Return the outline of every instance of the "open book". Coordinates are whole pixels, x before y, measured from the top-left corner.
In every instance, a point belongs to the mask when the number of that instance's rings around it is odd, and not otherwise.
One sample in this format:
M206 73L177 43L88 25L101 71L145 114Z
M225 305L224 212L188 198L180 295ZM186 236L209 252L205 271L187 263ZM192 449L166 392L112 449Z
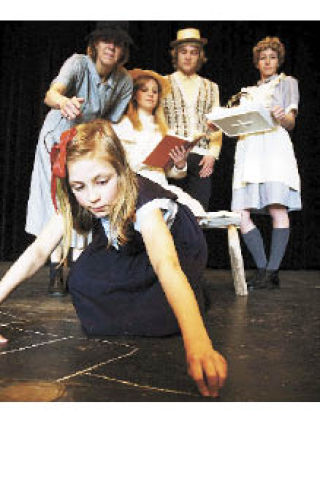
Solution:
M151 153L146 158L143 163L150 166L154 167L158 167L165 168L170 161L169 152L175 147L179 147L184 146L185 149L193 148L205 134L199 134L191 140L190 139L172 135L167 135L163 137L163 138Z
M217 107L213 109L211 113L206 115L207 119L223 131L226 135L231 137L248 134L268 131L273 129L276 125L269 111L261 105L251 102L247 102L238 106L229 108L223 107Z

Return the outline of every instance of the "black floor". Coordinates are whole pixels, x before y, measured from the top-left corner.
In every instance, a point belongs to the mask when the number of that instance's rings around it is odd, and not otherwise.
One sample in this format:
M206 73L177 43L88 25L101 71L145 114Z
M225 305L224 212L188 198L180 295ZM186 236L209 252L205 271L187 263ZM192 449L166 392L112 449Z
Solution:
M207 317L207 326L216 348L224 354L229 364L229 377L218 401L201 397L192 381L187 375L181 338L177 336L164 338L110 337L102 339L87 339L81 329L69 297L58 299L47 298L47 268L43 268L35 277L16 290L0 307L0 332L10 340L0 347L0 401L150 401L191 402L268 401L320 401L320 276L318 271L281 271L281 290L252 292L247 298L235 296L230 271L207 270L206 275L212 301L212 305ZM1 263L0 274L8 268L9 263Z

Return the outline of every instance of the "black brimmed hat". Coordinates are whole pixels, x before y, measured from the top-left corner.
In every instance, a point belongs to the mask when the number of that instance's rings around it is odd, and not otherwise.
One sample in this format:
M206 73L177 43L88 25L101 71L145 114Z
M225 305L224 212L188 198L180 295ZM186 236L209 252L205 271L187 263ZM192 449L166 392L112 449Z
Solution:
M91 32L87 37L88 43L92 44L99 40L111 40L117 45L122 45L128 46L133 45L133 41L128 32L118 24L113 22L107 23L99 22L96 29Z

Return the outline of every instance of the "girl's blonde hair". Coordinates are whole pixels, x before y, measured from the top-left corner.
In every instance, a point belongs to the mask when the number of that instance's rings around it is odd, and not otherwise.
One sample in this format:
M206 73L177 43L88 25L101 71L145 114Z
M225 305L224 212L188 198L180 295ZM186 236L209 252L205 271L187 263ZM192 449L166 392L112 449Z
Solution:
M138 113L138 105L136 99L137 91L141 89L150 79L154 80L157 84L159 93L157 106L155 108L153 113L155 120L155 122L163 136L167 135L168 127L165 118L164 112L161 103L161 99L163 94L161 85L154 76L144 75L139 77L133 81L133 92L132 97L129 103L127 111L127 115L132 124L135 129L141 131L142 129L142 125Z
M267 36L256 44L253 48L253 62L255 67L257 68L261 52L269 48L273 50L277 53L279 68L283 64L285 57L285 48L283 44L278 37L271 37Z
M74 138L67 144L66 155L66 178L57 178L57 196L59 204L59 210L63 217L64 223L63 248L63 262L67 257L71 242L71 235L73 227L79 234L87 234L93 227L93 215L88 211L78 204L68 182L68 164L84 158L93 160L98 158L110 163L118 175L117 188L117 196L109 215L110 227L111 232L108 241L108 248L111 243L111 239L116 239L121 246L128 241L128 230L130 223L134 221L137 196L137 180L135 174L130 168L126 160L125 153L119 140L108 121L99 119L84 124L75 126L77 132Z

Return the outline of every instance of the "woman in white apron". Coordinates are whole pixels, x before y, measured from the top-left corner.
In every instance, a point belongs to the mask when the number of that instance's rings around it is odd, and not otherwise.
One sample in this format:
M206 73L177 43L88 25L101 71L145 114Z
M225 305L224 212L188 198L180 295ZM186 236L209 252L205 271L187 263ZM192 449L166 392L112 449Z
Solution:
M294 210L301 210L300 179L293 147L288 132L294 128L298 108L299 96L297 79L277 72L284 60L285 51L284 46L277 37L266 37L253 48L253 61L260 74L260 79L256 86L246 88L241 91L242 98L260 103L270 110L275 121L275 126L271 131L245 135L239 138L236 149L233 183L232 210L241 212L241 232L245 243L254 259L257 269L256 273L248 283L249 289L270 288L280 287L278 271L288 243L290 226L288 212ZM251 212L271 215L272 221L272 233L270 253L268 260L266 255L263 240L261 235L251 218Z

